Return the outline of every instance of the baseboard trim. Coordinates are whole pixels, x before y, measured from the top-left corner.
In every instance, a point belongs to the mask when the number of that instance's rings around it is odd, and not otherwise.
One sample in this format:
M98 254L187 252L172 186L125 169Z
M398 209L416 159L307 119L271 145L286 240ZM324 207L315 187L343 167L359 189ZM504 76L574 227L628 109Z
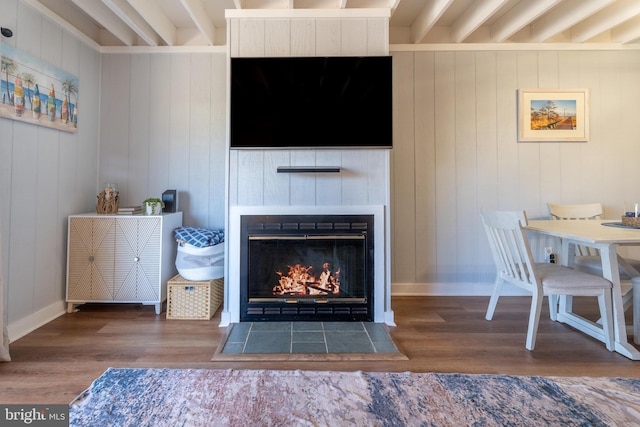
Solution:
M484 296L488 297L492 294L494 287L494 283L392 283L391 296ZM514 286L504 284L501 295L506 296L525 296L530 294L523 290Z
M7 330L10 343L15 341L25 336L36 329L48 323L66 312L66 304L64 301L60 300L34 313L7 325Z

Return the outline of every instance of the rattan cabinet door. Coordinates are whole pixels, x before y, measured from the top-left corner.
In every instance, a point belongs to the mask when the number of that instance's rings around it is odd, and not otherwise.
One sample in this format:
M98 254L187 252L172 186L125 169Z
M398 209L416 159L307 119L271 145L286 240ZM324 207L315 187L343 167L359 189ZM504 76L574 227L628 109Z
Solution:
M68 242L68 267L66 301L108 301L113 299L114 260L113 256L115 239L115 218L110 218L71 217L69 221Z
M161 285L160 280L162 219L158 216L145 217L117 218L115 229L116 240L115 253L115 276L113 284L113 295L115 301L121 301L155 303L161 302Z

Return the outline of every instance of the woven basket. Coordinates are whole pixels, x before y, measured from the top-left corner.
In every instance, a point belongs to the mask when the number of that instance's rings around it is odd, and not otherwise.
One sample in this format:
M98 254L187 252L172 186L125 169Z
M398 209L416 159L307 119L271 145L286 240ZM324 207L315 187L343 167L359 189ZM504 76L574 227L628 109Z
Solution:
M632 217L622 216L622 224L626 226L640 227L640 217Z
M188 281L177 274L175 277L168 281L167 312L167 319L200 320L210 320L222 302L224 291L224 278L202 281Z

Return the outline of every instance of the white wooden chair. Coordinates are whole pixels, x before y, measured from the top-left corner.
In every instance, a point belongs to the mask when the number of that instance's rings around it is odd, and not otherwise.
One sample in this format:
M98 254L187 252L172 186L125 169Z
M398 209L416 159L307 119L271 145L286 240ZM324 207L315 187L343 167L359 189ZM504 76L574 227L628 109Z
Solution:
M481 211L481 216L497 268L497 273L494 290L490 300L486 315L487 320L492 320L504 281L532 292L532 297L526 342L526 349L534 350L542 303L545 295L597 296L603 325L593 325L602 329L606 348L613 351L612 284L604 278L565 267L558 264L542 263L535 263L524 228L527 224L525 211Z

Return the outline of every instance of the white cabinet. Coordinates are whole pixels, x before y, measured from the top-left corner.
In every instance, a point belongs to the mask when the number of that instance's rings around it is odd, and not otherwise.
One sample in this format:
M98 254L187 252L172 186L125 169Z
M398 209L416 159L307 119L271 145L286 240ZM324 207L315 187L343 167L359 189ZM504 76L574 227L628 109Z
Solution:
M154 304L156 313L160 314L167 295L167 283L176 273L175 264L176 246L173 231L182 225L182 212L150 216L131 215L102 215L94 214L72 215L68 219L67 283L66 290L67 311L72 313L75 305L90 302L110 302Z

